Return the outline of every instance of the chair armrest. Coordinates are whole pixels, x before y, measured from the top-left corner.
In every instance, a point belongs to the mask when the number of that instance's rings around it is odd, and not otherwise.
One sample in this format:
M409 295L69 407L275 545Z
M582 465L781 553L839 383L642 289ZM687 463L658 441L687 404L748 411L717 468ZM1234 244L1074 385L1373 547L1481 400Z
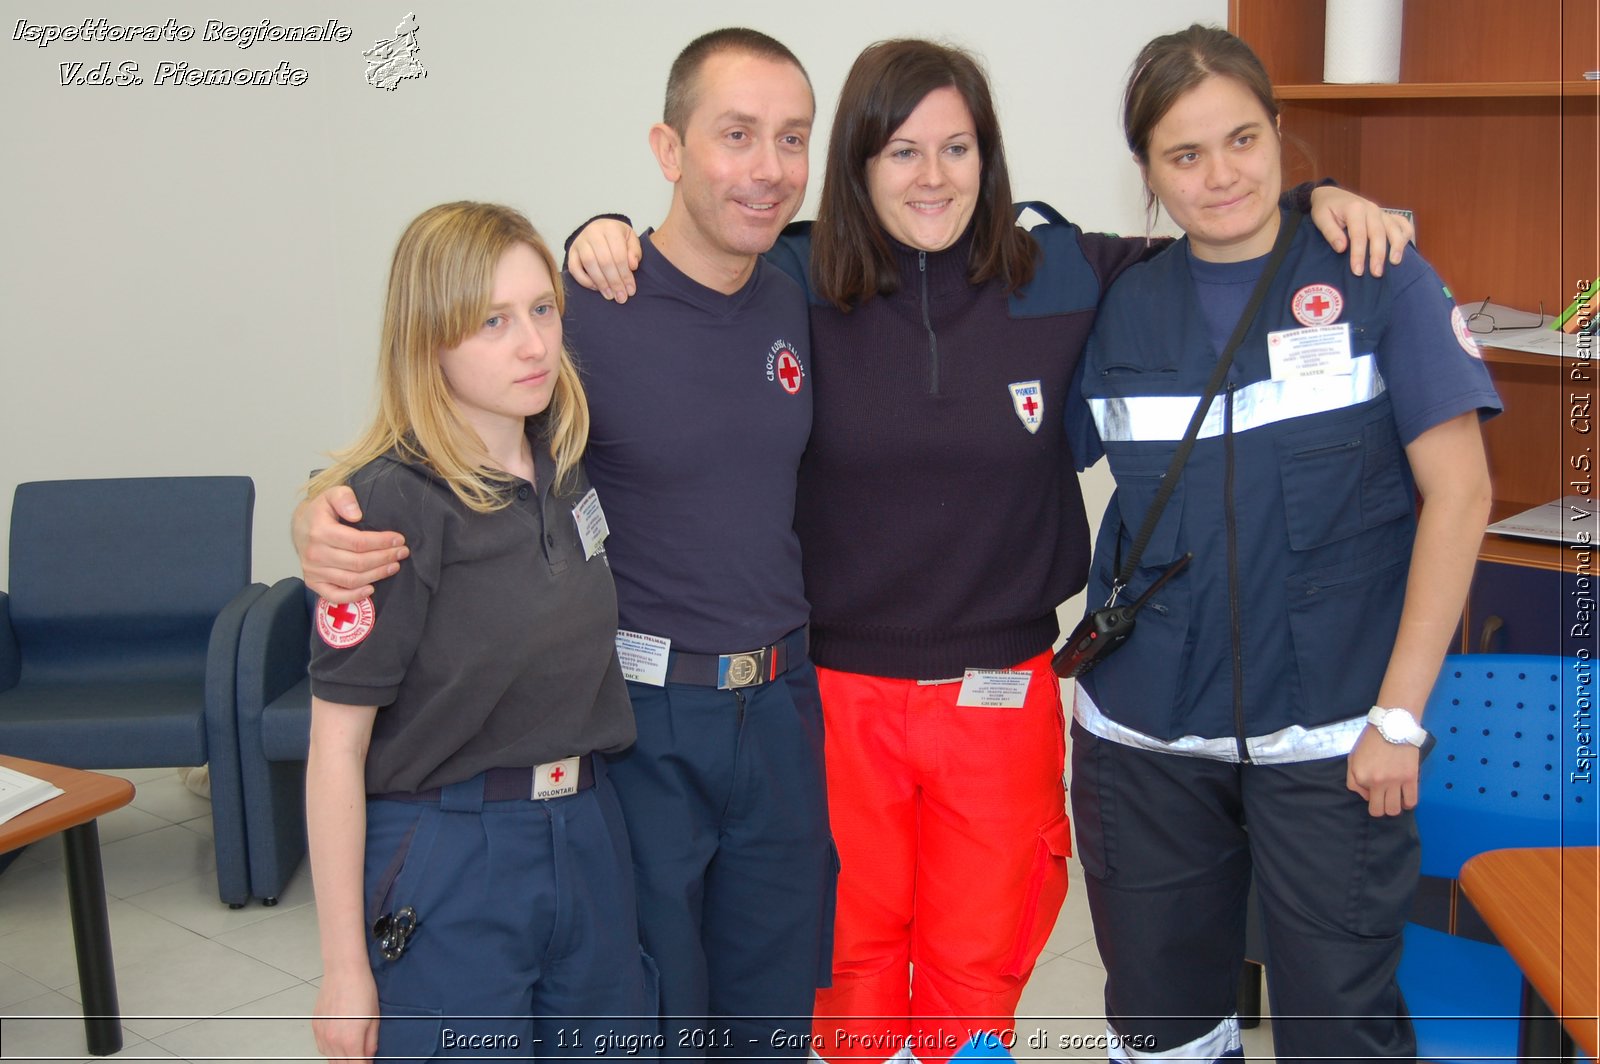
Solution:
M310 652L311 609L302 580L291 576L274 584L251 609L241 636L237 690L239 761L246 808L252 894L264 898L278 897L305 853L304 786L304 745L298 750L297 760L275 761L268 758L268 733L276 715L268 716L265 709L305 682Z
M252 583L236 594L218 615L213 623L208 645L205 687L205 701L209 756L212 747L211 736L215 735L224 742L230 753L236 749L236 714L235 710L236 682L241 633L250 607L268 591L265 584Z
M241 637L237 687L239 716L242 729L253 732L265 706L304 679L309 659L310 611L303 582L298 577L288 577L275 583L249 613Z
M264 584L252 583L236 594L215 618L208 644L205 683L205 735L210 784L217 885L220 899L231 906L241 905L249 899L249 873L243 790L240 778L235 688L240 632L249 609L268 590Z
M16 685L20 676L20 649L9 617L9 595L0 591L0 691L8 690Z

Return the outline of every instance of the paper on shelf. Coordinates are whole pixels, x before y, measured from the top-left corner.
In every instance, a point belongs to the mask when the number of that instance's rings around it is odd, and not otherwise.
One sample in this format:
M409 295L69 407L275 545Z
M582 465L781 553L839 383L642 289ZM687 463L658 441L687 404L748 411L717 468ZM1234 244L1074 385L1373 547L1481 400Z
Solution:
M1524 329L1498 329L1491 333L1475 335L1480 345L1546 355L1559 358L1594 357L1594 338L1570 334L1544 327Z
M1600 538L1597 534L1597 510L1595 497L1570 495L1541 505L1489 525L1488 532L1519 537L1573 544L1596 543Z

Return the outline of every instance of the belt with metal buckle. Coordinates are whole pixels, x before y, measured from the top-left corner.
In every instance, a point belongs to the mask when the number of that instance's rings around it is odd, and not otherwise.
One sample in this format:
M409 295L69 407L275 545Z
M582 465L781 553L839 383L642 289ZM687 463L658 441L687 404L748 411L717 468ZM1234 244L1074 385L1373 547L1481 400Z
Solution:
M671 651L666 678L668 682L699 685L727 690L756 686L771 682L805 657L808 645L808 628L802 626L771 645L749 651L721 654L701 654Z

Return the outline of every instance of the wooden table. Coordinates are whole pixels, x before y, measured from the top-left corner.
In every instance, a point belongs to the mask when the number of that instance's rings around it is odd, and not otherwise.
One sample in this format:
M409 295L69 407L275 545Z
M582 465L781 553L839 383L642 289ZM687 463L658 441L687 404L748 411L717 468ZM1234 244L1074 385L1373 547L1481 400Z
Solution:
M1496 850L1479 854L1464 864L1459 879L1462 888L1524 974L1525 982L1521 1051L1524 1059L1560 1053L1570 1057L1570 1044L1560 1047L1562 1031L1593 1060L1597 1052L1597 1015L1600 1011L1600 892L1596 892L1600 868L1600 847Z
M57 833L63 833L66 872L88 1050L92 1055L109 1055L123 1048L123 1036L116 987L96 818L128 804L134 796L134 784L120 778L0 754L0 765L49 781L64 793L0 825L0 854Z

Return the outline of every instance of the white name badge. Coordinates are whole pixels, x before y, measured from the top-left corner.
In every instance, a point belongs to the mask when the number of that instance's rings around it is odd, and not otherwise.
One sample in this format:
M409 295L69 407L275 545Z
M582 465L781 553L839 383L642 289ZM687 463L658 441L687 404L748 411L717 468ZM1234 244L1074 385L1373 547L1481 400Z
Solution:
M992 708L1018 708L1023 707L1031 677L1031 670L997 670L967 669L964 674L957 700L957 706Z
M585 554L585 560L591 559L598 553L609 534L609 529L595 489L591 488L572 511Z
M535 767L532 798L540 800L561 797L576 793L578 789L581 757L575 756L558 761L540 764Z
M616 648L623 675L628 680L660 687L665 686L671 639L620 629L616 633Z
M1339 375L1349 375L1352 371L1352 349L1348 322L1336 324L1272 332L1268 334L1268 350L1273 380L1280 380Z

